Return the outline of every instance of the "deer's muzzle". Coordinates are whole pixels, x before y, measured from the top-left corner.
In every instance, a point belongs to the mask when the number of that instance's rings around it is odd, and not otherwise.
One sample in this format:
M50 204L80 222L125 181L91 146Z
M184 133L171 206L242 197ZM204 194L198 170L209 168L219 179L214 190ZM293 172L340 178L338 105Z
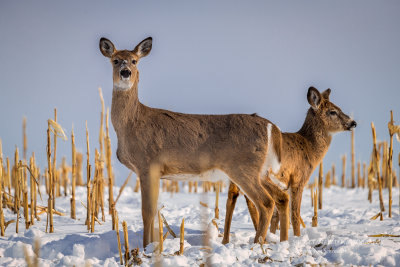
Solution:
M356 120L355 122L353 119L353 122L352 120L348 126L348 129L346 130L351 130L357 126Z
M125 79L128 79L131 75L131 71L128 69L124 69L120 71L120 76Z

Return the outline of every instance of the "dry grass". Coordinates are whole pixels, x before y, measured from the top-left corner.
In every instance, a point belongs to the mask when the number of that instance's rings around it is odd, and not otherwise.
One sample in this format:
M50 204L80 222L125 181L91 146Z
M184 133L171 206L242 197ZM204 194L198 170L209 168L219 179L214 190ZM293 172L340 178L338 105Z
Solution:
M75 200L76 180L76 155L75 138L73 129L72 127L71 135L72 159L72 171L71 175L72 179L71 183L72 185L72 190L71 195L72 193L71 202L71 217L72 219L76 219L76 207Z
M379 156L376 143L376 133L374 123L373 125L373 121L371 124L373 140L373 169L378 181L379 196L380 204L380 208L383 213L385 210L382 193L382 182L380 177L379 160Z
M183 217L182 222L180 228L180 246L179 255L182 255L184 251L184 219Z
M351 187L354 188L356 187L355 178L355 142L354 138L355 140L354 134L355 136L355 132L354 128L351 132Z
M318 190L316 190L316 191L312 193L313 199L314 213L313 217L312 218L312 227L317 227L318 225L318 211L317 204L318 194Z
M322 209L322 198L323 182L323 162L321 161L319 169L319 173L318 186L318 193L319 191L318 198L318 209Z

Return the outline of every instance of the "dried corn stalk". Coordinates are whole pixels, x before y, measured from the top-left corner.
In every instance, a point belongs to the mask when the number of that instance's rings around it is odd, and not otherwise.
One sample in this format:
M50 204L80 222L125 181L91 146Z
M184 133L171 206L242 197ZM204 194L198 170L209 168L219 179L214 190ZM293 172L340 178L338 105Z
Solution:
M63 129L60 124L59 124L53 120L49 119L48 122L49 126L52 126L48 128L56 135L56 136L61 138L65 141L67 141L68 140Z
M124 236L125 250L124 259L125 257L125 263L127 264L130 257L129 248L128 234L127 225L126 221L123 221L122 223Z
M1 236L4 236L5 227L4 226L4 221L3 204L3 186L2 186L4 182L3 163L2 144L1 139L0 138L0 232Z
M355 152L354 129L351 132L351 188L355 188L356 184L355 183Z
M183 217L182 222L180 228L180 246L179 255L182 255L184 250L184 219Z
M378 182L379 196L380 204L380 208L383 213L385 210L383 201L382 190L382 183L380 177L379 161L379 157L377 148L376 143L376 133L374 124L371 122L372 133L373 137L373 156L374 154L373 161L374 165L373 163L374 172L376 175Z
M346 155L343 155L342 158L342 177L341 181L342 179L342 185L340 186L345 187L346 178L345 174L346 168Z
M109 133L109 110L107 107L106 120L106 129L105 144L106 160L106 164L108 177L109 197L109 212L113 215L114 213L112 209L113 205L114 205L113 188L113 178L114 180L113 174L111 160L111 143Z
M394 129L395 128L393 124L393 111L391 111L391 119L389 123L388 124L389 133L390 137L390 145L388 159L387 163L388 163L388 179L389 199L389 208L388 215L390 219L392 216L392 186L393 182L392 181L393 177L392 168L393 148L393 136L395 132Z
M72 126L71 137L72 157L72 165L71 178L72 188L71 205L71 217L72 219L76 219L76 206L75 197L76 177L76 155L75 140L73 128Z
M316 190L315 193L311 194L313 195L314 211L314 214L312 218L312 227L317 227L318 225L318 211L317 204L318 194L318 190Z
M323 163L321 160L319 171L318 188L318 193L319 191L318 198L318 209L322 209L322 198L323 182Z
M47 152L48 172L47 171L49 187L48 185L48 208L49 212L47 214L46 233L48 228L48 224L50 224L50 228L49 233L53 233L54 230L53 225L53 202L52 198L54 197L53 184L52 186L53 180L53 174L51 160L51 151L50 126L50 121L48 126L47 133Z
M120 259L120 264L123 265L123 259L121 245L119 230L118 224L119 224L118 214L116 210L114 209L113 208L114 216L113 216L115 219L115 225L114 227L116 231L118 244L118 247Z
M164 242L163 233L163 219L162 221L160 210L158 210L158 214L159 230L159 253L161 254L163 250L163 240Z
M219 219L219 193L220 190L219 189L220 184L218 181L216 184L216 193L215 208L215 218L218 219Z
M90 195L91 182L90 179L91 170L90 159L89 138L89 134L87 125L87 121L86 124L86 138L87 158L87 214L85 222L86 226L87 224L87 229L90 230L91 228L90 218L91 214L91 207L92 205Z

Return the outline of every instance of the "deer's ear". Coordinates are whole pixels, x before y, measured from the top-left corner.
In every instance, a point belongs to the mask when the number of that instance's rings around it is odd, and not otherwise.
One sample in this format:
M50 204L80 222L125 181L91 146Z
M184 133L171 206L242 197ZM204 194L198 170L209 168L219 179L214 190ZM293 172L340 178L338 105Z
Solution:
M328 89L321 93L323 94L321 94L322 96L325 100L329 100L330 92L331 94L331 89L328 88Z
M103 38L100 39L99 45L101 53L106 57L111 58L112 55L115 51L115 47L111 41L103 37Z
M145 39L138 44L133 51L139 58L147 56L150 52L152 48L152 37L149 37Z
M319 91L315 88L313 87L308 88L307 99L309 103L314 109L318 109L319 106L321 102L321 95Z

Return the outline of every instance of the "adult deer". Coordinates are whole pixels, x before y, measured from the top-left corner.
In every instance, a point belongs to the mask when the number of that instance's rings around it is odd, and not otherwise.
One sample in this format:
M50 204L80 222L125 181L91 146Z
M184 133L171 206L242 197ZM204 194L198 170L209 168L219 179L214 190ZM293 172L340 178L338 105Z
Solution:
M111 115L112 122L118 138L117 156L120 162L132 170L138 175L141 185L143 232L143 247L151 242L152 238L151 233L154 228L154 217L156 213L160 178L177 179L187 179L194 176L198 176L205 180L223 175L227 175L231 181L238 185L254 204L258 211L258 227L256 231L255 242L260 238L264 239L270 222L274 206L274 201L267 189L276 186L271 180L266 178L269 168L277 172L276 166L280 164L281 142L281 134L278 128L269 121L255 115L238 114L222 115L200 115L184 114L145 106L138 100L138 91L139 73L137 67L139 60L150 53L152 46L152 38L148 38L139 43L133 50L116 50L112 42L105 38L101 38L99 43L102 54L110 59L113 69L113 89Z
M282 133L268 142L281 144L280 159L271 165L276 167L267 174L269 183L262 181L262 183L275 202L279 217L274 213L271 223L271 232L275 233L279 220L281 225L280 236L280 241L288 240L289 216L288 202L290 193L291 218L294 234L296 236L300 236L300 209L303 189L315 168L323 158L329 147L333 134L342 131L350 130L357 125L355 121L351 119L329 100L330 88L320 94L317 89L310 87L307 94L307 99L310 105L306 118L300 130L295 133ZM230 182L228 197L226 207L226 214L223 243L225 244L229 242L229 234L232 217L237 198L240 190L235 184ZM258 220L259 215L256 208L246 196L246 200L255 229L259 227Z

